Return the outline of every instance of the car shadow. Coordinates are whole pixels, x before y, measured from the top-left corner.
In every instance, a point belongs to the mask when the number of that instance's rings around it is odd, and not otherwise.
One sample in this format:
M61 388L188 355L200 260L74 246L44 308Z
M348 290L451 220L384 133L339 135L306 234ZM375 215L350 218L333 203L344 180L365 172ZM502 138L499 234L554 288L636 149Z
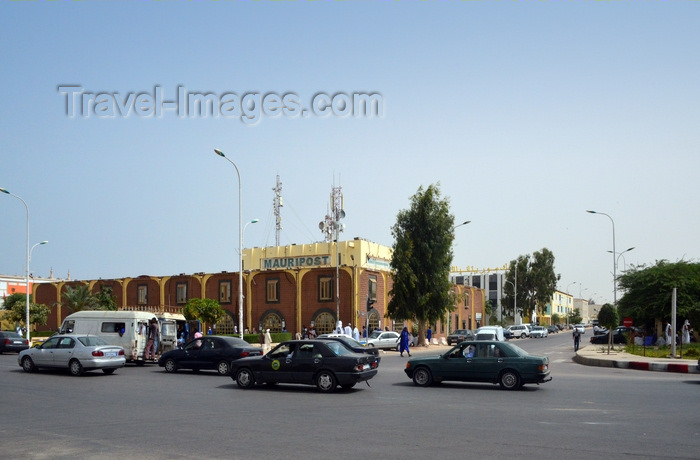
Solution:
M392 384L392 386L410 387L408 386L424 389L438 389L442 391L463 391L466 389L485 390L494 391L511 392L510 391L502 389L498 384L461 382L448 382L434 383L427 387L419 387L410 381L408 382L397 382ZM512 392L528 392L537 391L539 386L537 385L525 385L517 390L513 390Z

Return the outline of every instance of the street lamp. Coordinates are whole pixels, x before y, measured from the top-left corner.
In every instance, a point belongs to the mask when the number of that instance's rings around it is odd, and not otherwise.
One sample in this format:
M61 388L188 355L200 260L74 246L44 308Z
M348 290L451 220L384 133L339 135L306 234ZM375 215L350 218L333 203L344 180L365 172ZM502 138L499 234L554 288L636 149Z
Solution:
M0 192L10 195L20 200L23 204L25 208L26 214L26 287L26 337L27 341L30 341L30 325L29 323L30 319L29 288L29 261L30 257L29 238L29 212L27 203L20 197L3 188L0 188Z
M240 338L243 339L243 283L242 279L243 271L243 262L242 258L243 240L242 211L242 192L240 171L235 163L227 157L225 155L220 149L214 149L214 152L228 161L234 166L238 177L239 199L239 275L239 326Z
M613 286L614 302L613 304L616 309L617 304L616 271L617 264L615 256L615 228L614 221L611 216L605 213L593 211L594 210L587 210L586 212L593 214L598 214L603 215L607 217L611 220L612 226L613 249L612 254L613 252Z
M636 248L635 247L631 247L627 249L626 250L619 253L618 253L616 261L616 263L619 267L619 259L623 254L632 250ZM626 261L624 257L623 256L623 261L625 261L625 271L626 269ZM607 252L611 253L613 251L608 250Z
M447 314L447 318L446 325L447 329L446 330L446 335L450 335L450 318L451 314L448 310ZM453 227L453 231L457 228L470 223L472 221L465 221ZM471 328L471 323L470 326Z

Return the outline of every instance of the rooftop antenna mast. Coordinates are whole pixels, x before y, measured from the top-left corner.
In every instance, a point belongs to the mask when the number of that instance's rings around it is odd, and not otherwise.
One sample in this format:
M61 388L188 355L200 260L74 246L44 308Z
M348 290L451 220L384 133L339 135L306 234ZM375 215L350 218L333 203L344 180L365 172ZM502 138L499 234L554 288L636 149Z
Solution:
M336 321L339 321L339 308L340 304L339 289L339 276L340 256L338 250L339 233L344 230L344 225L339 222L345 217L344 206L344 199L342 193L342 187L333 185L330 200L331 207L330 212L326 215L324 220L319 223L319 228L324 235L327 242L334 241L335 245L336 278L335 282L336 294Z
M276 185L273 189L275 196L273 200L273 205L276 222L276 246L279 247L280 243L280 234L282 227L282 220L280 208L283 206L282 191L282 184L280 180L280 176L278 174L276 177Z

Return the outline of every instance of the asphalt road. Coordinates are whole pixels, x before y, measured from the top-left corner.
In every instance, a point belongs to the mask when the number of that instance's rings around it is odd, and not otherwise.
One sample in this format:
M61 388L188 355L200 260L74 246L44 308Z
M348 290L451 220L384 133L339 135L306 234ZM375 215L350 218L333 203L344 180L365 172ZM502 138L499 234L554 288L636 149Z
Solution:
M572 362L573 349L570 334L561 333L545 339L513 340L515 344L533 353L550 356L553 380L540 386L526 386L522 391L506 392L496 385L445 383L438 387L416 388L403 372L406 359L393 352L384 353L378 375L368 385L360 384L350 391L319 395L313 387L284 385L241 391L229 377L221 377L212 372L167 374L155 365L143 367L128 366L109 377L97 371L78 378L59 372L23 373L14 354L0 356L0 402L3 409L0 427L0 458L33 459L177 459L182 458L249 459L329 458L352 459L379 458L451 459L462 458L565 458L569 459L614 458L696 459L700 457L700 375L647 372L582 366ZM436 353L447 348L431 347L413 353Z

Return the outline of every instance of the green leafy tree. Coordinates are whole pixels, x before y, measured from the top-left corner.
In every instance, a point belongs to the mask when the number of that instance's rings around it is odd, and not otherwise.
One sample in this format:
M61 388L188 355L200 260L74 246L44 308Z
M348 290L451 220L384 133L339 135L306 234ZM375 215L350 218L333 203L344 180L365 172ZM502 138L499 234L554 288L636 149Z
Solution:
M101 310L117 310L118 304L117 306L116 298L113 294L113 289L109 286L100 285L100 290L96 293L92 294L95 300L95 305Z
M524 317L529 316L534 310L541 314L545 312L546 306L550 301L556 289L557 282L561 277L554 272L554 255L549 249L544 248L540 251L534 252L532 256L520 256L515 260L511 260L506 277L508 283L504 283L504 298L502 302L508 312L514 312L517 297L517 313ZM514 296L514 285L518 287ZM515 275L517 270L517 281Z
M603 305L598 313L598 318L599 324L609 329L609 333L608 353L609 355L614 330L619 323L618 311L611 304L607 303Z
M70 286L66 286L65 290L62 295L62 305L70 309L73 313L85 310L93 310L100 309L96 299L90 292L87 285L79 285L74 288Z
M21 293L16 293L6 297L3 308L9 312L7 319L14 323L18 323L26 328L26 295ZM41 304L36 304L32 302L32 297L30 294L30 324L46 325L50 311L48 306Z
M213 299L208 299L194 298L189 300L183 309L182 313L188 321L195 320L201 321L205 327L207 324L212 325L218 323L223 318L226 313L217 301Z
M389 317L399 320L413 320L419 323L419 344L424 344L428 324L432 324L445 317L445 313L450 310L450 289L449 274L453 256L452 247L454 236L454 218L449 211L449 199L441 197L439 185L431 185L425 189L421 186L411 198L411 209L399 211L392 233L395 239L391 264L393 272L393 285L387 311Z
M580 313L580 309L576 308L571 312L567 314L568 322L570 324L577 324L582 322L582 318Z
M562 322L562 320L561 316L557 313L553 313L551 317L552 321L553 326Z
M677 288L677 314L679 318L690 320L691 324L697 324L700 320L700 263L693 263L683 260L673 263L661 259L652 266L634 266L618 277L618 286L624 293L618 302L618 311L621 317L632 317L636 324L643 324L650 325L658 321L670 320L673 288Z

